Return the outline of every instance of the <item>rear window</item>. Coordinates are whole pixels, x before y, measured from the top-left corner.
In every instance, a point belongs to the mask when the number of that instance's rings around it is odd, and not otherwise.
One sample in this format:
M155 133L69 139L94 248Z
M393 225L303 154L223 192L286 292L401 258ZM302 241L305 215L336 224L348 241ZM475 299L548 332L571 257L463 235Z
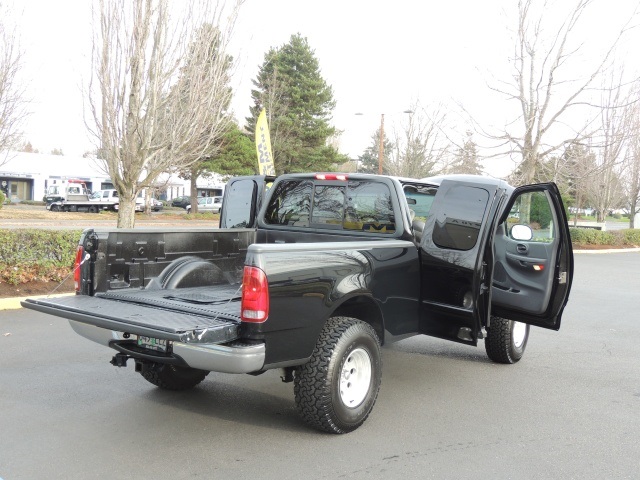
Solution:
M265 216L265 222L272 225L292 226L306 228L310 227L363 232L372 232L390 234L395 232L395 222L389 187L382 183L359 181L353 181L327 184L308 181L291 180L278 183L268 205Z

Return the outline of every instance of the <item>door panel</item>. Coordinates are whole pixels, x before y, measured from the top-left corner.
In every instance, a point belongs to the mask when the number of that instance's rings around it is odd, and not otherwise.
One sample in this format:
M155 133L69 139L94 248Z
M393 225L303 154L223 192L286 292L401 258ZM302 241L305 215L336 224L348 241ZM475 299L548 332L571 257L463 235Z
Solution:
M546 309L549 302L553 277L553 268L549 268L553 263L555 243L537 243L533 240L528 242L512 239L508 234L499 232L495 239L495 257L492 304L510 307L518 307L524 311L534 314L542 314Z
M428 216L421 242L421 304L420 333L476 346L480 328L485 324L489 309L488 290L484 277L486 268L483 262L483 257L493 223L500 194L496 185L459 181L444 180L439 187Z
M559 329L561 314L568 298L573 272L573 259L567 221L558 189L554 184L542 184L518 188L514 193L494 237L494 264L492 281L491 304L493 314L510 319L548 328ZM514 225L525 225L530 227L531 239L515 238L513 231Z

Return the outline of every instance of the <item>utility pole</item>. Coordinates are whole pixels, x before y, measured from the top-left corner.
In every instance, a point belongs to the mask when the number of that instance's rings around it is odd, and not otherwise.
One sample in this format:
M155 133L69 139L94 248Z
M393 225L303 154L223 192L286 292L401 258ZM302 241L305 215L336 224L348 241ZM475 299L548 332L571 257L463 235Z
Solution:
M381 116L381 121L379 139L379 150L378 154L379 166L379 175L382 175L383 171L384 148L384 112Z
M379 135L378 156L378 165L379 163L378 173L381 175L383 172L384 155L385 151L384 144L384 121L385 115L383 112L381 115L381 119ZM405 110L402 112L396 112L399 113L403 113L410 114L414 113L413 110ZM354 114L360 116L365 114L361 112L357 112Z

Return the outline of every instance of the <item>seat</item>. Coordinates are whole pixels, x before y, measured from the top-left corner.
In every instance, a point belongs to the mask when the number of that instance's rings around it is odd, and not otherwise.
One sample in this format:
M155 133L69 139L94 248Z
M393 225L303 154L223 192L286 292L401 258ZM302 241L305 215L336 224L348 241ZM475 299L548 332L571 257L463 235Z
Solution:
M420 220L414 220L412 223L413 232L417 242L420 243L424 229L426 223Z

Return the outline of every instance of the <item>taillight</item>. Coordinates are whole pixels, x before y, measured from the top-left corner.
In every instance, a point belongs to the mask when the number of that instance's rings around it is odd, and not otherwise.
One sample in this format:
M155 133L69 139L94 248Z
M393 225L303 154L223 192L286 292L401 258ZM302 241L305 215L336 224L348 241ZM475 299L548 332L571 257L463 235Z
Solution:
M269 303L268 284L266 275L260 268L245 266L243 274L242 289L241 316L242 321L247 322L260 323L266 321L269 313Z
M348 175L344 174L335 174L329 173L327 174L317 174L316 173L315 178L319 180L335 180L344 181L348 180Z
M75 288L76 292L79 292L81 287L81 270L80 268L83 262L84 255L84 251L83 246L79 245L77 248L75 260L74 265L74 280Z

